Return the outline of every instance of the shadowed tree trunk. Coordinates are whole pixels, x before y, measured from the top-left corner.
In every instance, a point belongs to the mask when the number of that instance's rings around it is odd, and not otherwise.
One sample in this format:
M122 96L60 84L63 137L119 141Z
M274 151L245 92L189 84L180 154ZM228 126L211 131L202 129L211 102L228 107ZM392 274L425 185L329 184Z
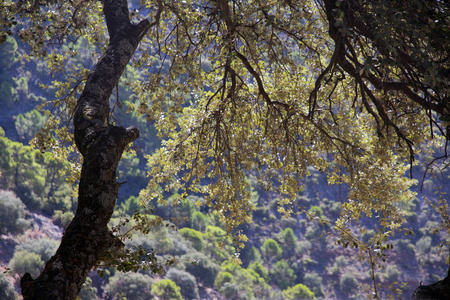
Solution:
M437 300L450 299L450 267L446 278L435 283L428 285L421 285L415 290L413 295L412 300Z
M146 20L134 25L130 22L127 0L104 0L104 13L110 39L107 49L90 75L76 106L74 118L74 133L76 144L83 157L83 162L79 186L78 206L74 219L67 229L62 239L61 244L55 255L48 261L41 275L33 280L28 272L21 279L22 292L25 299L75 299L79 292L89 272L109 246L113 246L114 238L107 226L115 206L119 188L116 178L116 170L125 146L139 137L139 131L134 127L124 128L107 124L110 110L109 99L113 89L118 83L120 77L142 38L152 25Z

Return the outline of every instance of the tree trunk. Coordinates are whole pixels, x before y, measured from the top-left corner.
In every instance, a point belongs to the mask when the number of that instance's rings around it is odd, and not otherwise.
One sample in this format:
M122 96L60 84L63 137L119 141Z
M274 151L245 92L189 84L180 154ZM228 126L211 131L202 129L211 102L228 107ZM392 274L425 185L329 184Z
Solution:
M421 285L415 290L413 295L412 300L439 300L450 299L450 269L449 267L447 276L444 279L429 285Z
M109 99L113 89L118 83L120 77L142 38L150 27L150 23L146 20L135 25L130 22L127 0L104 0L104 13L110 38L108 48L90 75L76 106L74 118L74 132L76 144L83 157L83 162L79 186L78 207L74 218L65 233L56 254L49 260L40 276L33 280L28 272L21 279L22 292L25 299L75 299L84 283L89 272L109 246L113 246L114 238L107 226L115 206L119 188L116 178L116 170L125 146L139 137L139 131L134 127L124 128L107 124L110 110Z

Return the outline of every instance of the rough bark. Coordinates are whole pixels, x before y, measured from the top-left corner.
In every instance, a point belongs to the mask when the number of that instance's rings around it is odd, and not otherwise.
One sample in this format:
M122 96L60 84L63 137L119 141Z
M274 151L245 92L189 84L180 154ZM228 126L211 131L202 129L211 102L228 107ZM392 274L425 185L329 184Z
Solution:
M428 285L421 285L415 290L413 295L412 300L437 300L450 299L450 267L446 278L435 283Z
M27 272L21 279L22 292L25 299L75 299L79 292L89 272L109 246L113 246L114 238L107 225L112 215L116 202L119 186L116 180L116 170L125 146L139 137L139 131L133 127L124 128L107 124L110 110L109 101L113 88L117 85L120 77L142 38L151 25L147 20L134 25L130 22L127 0L104 0L104 13L110 38L109 44L105 53L89 76L84 89L78 101L74 117L74 132L76 144L83 157L83 163L79 186L78 207L74 218L65 233L56 254L49 260L40 276L33 280Z

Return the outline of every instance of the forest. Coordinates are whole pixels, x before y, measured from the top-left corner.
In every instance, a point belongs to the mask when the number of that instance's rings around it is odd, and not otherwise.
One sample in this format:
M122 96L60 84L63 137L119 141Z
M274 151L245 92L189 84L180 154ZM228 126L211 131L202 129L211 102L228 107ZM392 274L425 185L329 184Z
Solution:
M443 299L450 296L450 240L448 146L450 118L450 5L444 1L279 0L197 0L7 1L0 3L0 299L413 299Z

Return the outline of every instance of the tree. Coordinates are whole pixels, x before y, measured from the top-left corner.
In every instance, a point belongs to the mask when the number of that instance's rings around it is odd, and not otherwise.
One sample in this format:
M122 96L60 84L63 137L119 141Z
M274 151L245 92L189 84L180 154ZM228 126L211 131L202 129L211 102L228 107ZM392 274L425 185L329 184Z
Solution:
M128 273L116 272L113 276L109 278L108 284L106 284L105 289L106 292L111 299L123 299L124 297L127 299L136 299L138 300L151 299L153 298L151 293L152 289L152 284L153 280L150 276L138 273Z
M14 25L25 20L18 35L29 44L33 54L47 59L54 71L69 56L58 52L58 44L70 43L81 36L103 53L96 66L89 75L82 67L73 71L81 81L73 81L70 76L60 92L64 97L55 102L55 112L74 116L74 141L83 158L79 187L78 209L62 240L61 245L40 276L33 281L27 274L21 279L25 299L37 294L50 298L74 299L89 271L115 240L106 226L113 211L119 185L115 179L117 164L125 147L140 135L134 127L125 128L109 123L111 93L139 43L143 42L132 64L148 71L146 82L138 80L133 84L138 102L128 105L147 119L154 122L160 136L165 138L162 146L150 159L150 184L143 196L164 201L164 190L176 189L183 197L189 192L204 193L205 204L212 207L225 225L226 232L232 234L237 248L246 240L237 229L240 224L250 221L254 205L246 173L256 169L264 187L279 193L279 211L288 215L301 187L299 179L309 174L308 167L327 172L329 183L347 184L349 192L336 226L342 233L341 244L357 246L370 265L377 265L371 249L348 234L347 225L365 216L373 217L386 234L373 237L373 244L389 250L388 237L403 223L402 212L395 204L412 197L410 188L414 181L404 176L418 152L432 153L434 145L445 145L449 113L450 68L448 34L448 15L450 7L447 1L383 1L329 0L249 1L245 0L187 1L160 0L143 2L142 10L130 13L126 0L106 0L101 3L93 1L69 2L4 1L1 5L0 42L17 29ZM58 132L60 141L70 141L69 129ZM4 85L2 93L8 96L12 87ZM446 210L438 210L445 220Z
M302 284L297 284L296 286L290 287L285 290L283 290L283 294L286 300L294 299L315 299L315 294L306 286Z
M153 285L152 286L152 294L156 295L159 299L183 300L182 296L180 292L180 287L177 286L172 280L168 279L164 279L157 282Z
M9 280L8 276L3 273L1 274L0 275L0 295L1 299L9 300L13 300L17 298L18 296L13 286Z
M274 265L272 270L268 273L270 273L270 281L276 285L277 286L284 290L291 286L293 286L295 282L296 276L294 271L285 260L280 260Z
M275 260L281 257L283 251L277 242L273 239L266 239L263 244L261 248L261 251L266 261L270 264Z
M21 233L29 227L29 221L25 220L26 211L24 205L20 199L16 197L13 192L0 190L0 233L4 234L9 232L12 233Z
M83 92L80 96L74 111L74 139L77 147L83 157L83 164L80 177L77 211L73 220L67 228L56 254L52 257L39 277L34 280L28 272L21 278L22 292L25 299L36 299L37 297L49 299L75 299L86 279L88 273L108 248L116 241L107 226L114 209L119 187L115 178L117 166L125 147L139 136L138 130L134 127L125 128L109 124L109 98L121 75L142 38L152 25L147 19L136 24L131 23L126 1L104 1L103 9L110 39L105 53L87 79ZM33 9L39 11L39 6L32 8L31 12L26 9L31 3L17 4L24 14L33 14ZM87 6L96 5L91 3Z

